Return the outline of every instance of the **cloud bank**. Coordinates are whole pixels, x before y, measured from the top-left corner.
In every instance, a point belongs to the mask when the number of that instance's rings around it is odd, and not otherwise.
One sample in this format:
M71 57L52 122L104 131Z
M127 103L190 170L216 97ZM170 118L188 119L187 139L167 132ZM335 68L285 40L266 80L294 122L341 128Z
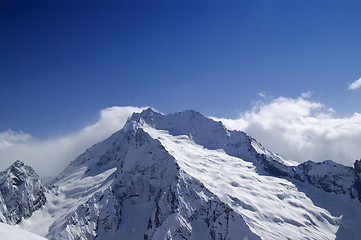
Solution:
M309 100L310 94L306 93L295 99L291 98L280 97L269 101L258 101L251 110L240 114L239 119L212 118L224 122L222 123L228 128L232 130L239 130L244 131L256 139L267 148L297 162L303 162L308 160L319 161L330 159L349 166L353 165L355 159L361 159L361 114L355 112L351 117L345 118L338 118L334 117L335 111L321 103Z
M347 118L336 118L334 110L321 103L310 100L311 93L304 93L298 98L289 98L281 97L273 99L264 95L261 101L256 102L251 110L241 113L239 119L212 118L221 121L231 130L239 130L244 131L256 139L267 148L297 162L303 162L308 160L321 161L329 159L351 166L355 160L361 158L361 114L355 113ZM140 112L146 108L128 107L110 107L102 110L97 122L78 131L65 136L41 141L34 139L30 134L8 130L0 133L0 171L4 170L16 160L20 159L34 168L42 177L55 175L62 171L69 162L82 153L90 146L105 139L113 133L122 128L133 112Z
M17 144L29 142L31 139L32 141L32 136L21 131L17 132L13 131L10 129L0 133L0 150L14 145Z
M359 79L350 84L348 88L350 90L355 90L361 87L361 78L359 78Z
M122 128L129 117L135 112L140 112L146 108L128 107L112 107L101 110L99 119L95 124L88 126L81 130L62 137L50 139L43 141L38 141L29 134L21 132L17 132L10 130L0 133L0 172L8 167L16 160L21 160L35 169L41 177L45 177L57 174L64 169L69 162L82 153L89 147L94 144L105 139L113 133Z

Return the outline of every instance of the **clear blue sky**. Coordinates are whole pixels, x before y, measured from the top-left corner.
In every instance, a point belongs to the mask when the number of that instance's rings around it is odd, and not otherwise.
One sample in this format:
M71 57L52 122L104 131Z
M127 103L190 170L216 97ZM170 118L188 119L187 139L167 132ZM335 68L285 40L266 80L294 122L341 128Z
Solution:
M299 0L200 1L196 0L148 1L16 1L1 0L0 8L0 132L8 129L21 130L39 138L65 133L82 127L96 120L99 110L112 106L151 106L166 113L192 109L217 117L237 117L237 111L247 111L259 92L265 92L274 96L298 97L302 92L311 91L314 99L334 108L341 115L350 115L354 112L361 112L361 91L347 91L347 84L361 78L361 1Z

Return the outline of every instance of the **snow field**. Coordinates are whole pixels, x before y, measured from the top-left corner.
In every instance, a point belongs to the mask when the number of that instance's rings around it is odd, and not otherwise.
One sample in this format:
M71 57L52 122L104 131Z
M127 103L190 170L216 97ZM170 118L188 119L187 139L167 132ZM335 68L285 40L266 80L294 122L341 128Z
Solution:
M211 191L238 213L242 215L250 228L264 239L299 239L312 238L317 235L319 239L334 239L339 226L338 222L340 218L332 216L327 210L315 206L309 198L303 193L298 191L295 185L287 180L269 176L259 175L252 163L244 161L239 158L229 156L222 150L210 150L196 144L185 135L175 136L170 135L167 131L155 129L149 126L145 125L144 130L154 138L159 140L169 153L174 156L181 168L193 177L199 180Z

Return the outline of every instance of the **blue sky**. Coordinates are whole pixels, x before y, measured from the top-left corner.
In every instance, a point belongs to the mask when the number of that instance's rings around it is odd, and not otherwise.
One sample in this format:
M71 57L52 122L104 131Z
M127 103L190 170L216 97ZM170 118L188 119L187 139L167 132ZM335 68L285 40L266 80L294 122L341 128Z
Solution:
M1 28L0 41L0 132L10 129L27 133L39 139L68 133L97 121L100 110L113 106L151 106L166 114L192 108L208 116L238 118L238 113L250 110L254 102L260 99L259 92L275 98L281 97L296 98L306 92L312 93L312 99L334 109L338 117L349 117L355 112L361 112L361 91L348 89L348 85L361 77L361 49L360 44L361 2L355 1L292 0L282 1L263 0L237 1L174 1L0 1Z

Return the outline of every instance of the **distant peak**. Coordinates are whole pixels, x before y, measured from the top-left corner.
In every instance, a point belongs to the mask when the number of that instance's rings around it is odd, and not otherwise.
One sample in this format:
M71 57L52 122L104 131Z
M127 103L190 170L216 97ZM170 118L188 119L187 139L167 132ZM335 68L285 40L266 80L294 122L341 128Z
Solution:
M197 111L193 110L185 110L184 113L190 113L192 114L203 115Z
M205 118L201 113L193 110L185 110L187 111L180 112L180 114L193 117L197 117L196 116Z
M342 164L337 163L332 160L326 160L322 162L322 163L332 166L341 166Z

